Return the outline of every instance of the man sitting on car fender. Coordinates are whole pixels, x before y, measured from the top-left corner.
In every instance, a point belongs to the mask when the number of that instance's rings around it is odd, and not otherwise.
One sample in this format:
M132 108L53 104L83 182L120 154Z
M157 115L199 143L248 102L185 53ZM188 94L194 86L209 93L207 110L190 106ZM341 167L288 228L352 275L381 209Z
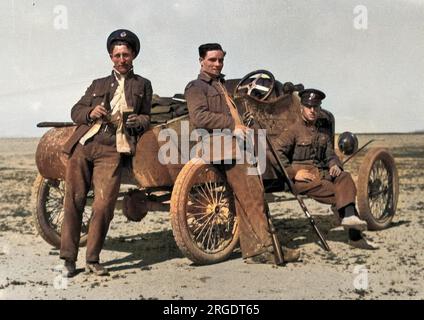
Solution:
M238 130L245 133L247 129L233 114L238 112L230 109L235 107L229 104L229 97L223 84L224 80L221 71L223 67L225 53L220 45L215 43L210 43L199 46L199 60L201 67L200 73L197 80L192 81L186 86L185 95L189 111L190 121L196 128L201 128L210 131L214 129L229 129L233 132ZM243 257L249 263L274 263L272 239L267 220L265 210L264 192L259 177L254 175L248 175L248 163L238 164L223 164L227 180L235 194L236 212L239 224L240 242ZM297 261L300 255L298 250L283 248L284 262Z

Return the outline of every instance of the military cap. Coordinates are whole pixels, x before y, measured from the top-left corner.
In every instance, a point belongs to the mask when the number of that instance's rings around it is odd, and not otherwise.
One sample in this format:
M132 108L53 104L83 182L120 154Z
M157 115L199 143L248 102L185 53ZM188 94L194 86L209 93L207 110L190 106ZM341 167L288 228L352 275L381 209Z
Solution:
M140 50L140 42L138 37L132 32L128 30L124 29L119 29L117 30L112 32L109 36L107 40L107 49L110 54L113 42L118 41L122 41L128 43L129 47L131 47L135 53L135 57L137 56Z
M306 106L313 107L318 107L321 105L321 101L327 96L321 91L316 89L306 89L301 91L300 90L299 95L301 100L301 104Z

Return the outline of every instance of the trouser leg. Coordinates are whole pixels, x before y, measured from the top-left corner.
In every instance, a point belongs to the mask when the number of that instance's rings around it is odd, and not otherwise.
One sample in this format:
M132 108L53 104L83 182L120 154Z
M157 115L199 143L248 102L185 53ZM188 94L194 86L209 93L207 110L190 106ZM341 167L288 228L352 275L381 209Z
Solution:
M102 249L109 227L111 221L113 217L115 206L119 191L121 176L121 157L114 146L104 145L100 147L99 157L94 160L94 164L92 181L94 193L94 200L92 206L92 217L90 221L87 243L86 262L98 262L100 253Z
M335 206L339 213L340 218L348 217L354 215L358 216L358 213L355 207L356 188L350 174L346 172L342 172L339 176L335 178L333 182L326 180L322 180L322 185L307 192L306 194L312 198L320 202L333 205ZM349 239L356 241L362 238L361 232L355 229L350 228L348 231Z
M325 180L321 180L321 185L309 190L305 193L308 197L312 198L317 201L323 203L327 204L336 205L336 201L334 184L329 181Z
M227 180L232 189L235 194L236 200L236 209L239 225L240 245L242 252L244 258L256 255L266 251L268 247L272 245L272 240L267 221L265 211L264 191L259 180L260 176L248 175L247 172L248 165L244 164L237 164L233 165L226 165L225 169Z
M335 205L338 210L355 203L356 195L356 188L350 174L346 172L342 172L341 174L332 181L324 180L323 178L321 186L316 187L306 192L306 195L318 201L323 203Z
M87 147L78 144L75 149L67 164L65 183L64 212L64 218L61 230L61 240L60 257L63 259L75 261L77 259L81 228L82 218L86 201L86 196L90 187L92 170L92 165L87 156Z
M343 218L347 218L355 215L358 216L358 215L355 209L355 205L356 204L352 203L348 205L340 209L339 208L339 213L342 219Z
M356 187L353 180L351 176L348 172L342 172L339 176L334 179L335 201L336 208L339 209L351 204L355 205L356 195Z
M349 229L348 230L348 236L350 240L357 241L363 238L362 235L361 231L351 228Z
M353 216L359 216L355 207L356 193L356 187L350 174L346 172L342 172L334 181L335 197L335 204L340 214L341 218Z

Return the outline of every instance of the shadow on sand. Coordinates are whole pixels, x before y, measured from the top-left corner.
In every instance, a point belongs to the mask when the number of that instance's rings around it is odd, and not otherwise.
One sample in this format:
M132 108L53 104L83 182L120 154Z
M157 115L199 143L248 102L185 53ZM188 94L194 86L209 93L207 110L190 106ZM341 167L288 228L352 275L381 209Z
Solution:
M103 264L111 271L118 271L134 269L149 270L154 264L177 258L184 258L176 244L171 230L165 230L157 232L153 232L125 237L120 237L108 238L103 249L114 251L128 253L128 255L122 258L109 261ZM274 222L281 244L292 248L301 247L308 244L314 243L323 249L318 237L307 218L274 218ZM348 239L347 231L339 228L337 219L332 215L327 214L325 215L314 215L314 219L317 226L323 236L327 241L336 242L347 243ZM230 257L229 260L241 258L240 248L237 248ZM389 228L397 227L410 222L402 220L391 224ZM192 262L186 266L196 266Z
M122 258L109 261L103 264L109 268L109 270L114 271L130 269L149 269L149 266L162 262L176 258L182 258L183 256L176 245L171 230L165 230L157 232L152 232L145 234L136 235L125 237L110 237L105 241L104 250L108 250L128 253L130 254Z

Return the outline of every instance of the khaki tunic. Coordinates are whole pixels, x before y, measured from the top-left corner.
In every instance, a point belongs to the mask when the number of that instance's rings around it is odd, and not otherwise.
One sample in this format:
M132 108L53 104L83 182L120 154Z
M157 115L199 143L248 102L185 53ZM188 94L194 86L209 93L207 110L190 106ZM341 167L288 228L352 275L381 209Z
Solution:
M297 170L306 169L315 174L316 179L310 182L304 182L294 181L295 188L298 193L305 194L321 202L329 204L334 204L339 209L351 203L355 203L356 193L356 187L349 173L343 171L340 176L336 178L330 177L329 170L333 165L337 165L343 169L342 163L335 153L331 134L327 128L321 126L319 122L312 124L305 121L300 121L293 124L276 139L275 144L276 150L285 168L290 179L294 180Z

